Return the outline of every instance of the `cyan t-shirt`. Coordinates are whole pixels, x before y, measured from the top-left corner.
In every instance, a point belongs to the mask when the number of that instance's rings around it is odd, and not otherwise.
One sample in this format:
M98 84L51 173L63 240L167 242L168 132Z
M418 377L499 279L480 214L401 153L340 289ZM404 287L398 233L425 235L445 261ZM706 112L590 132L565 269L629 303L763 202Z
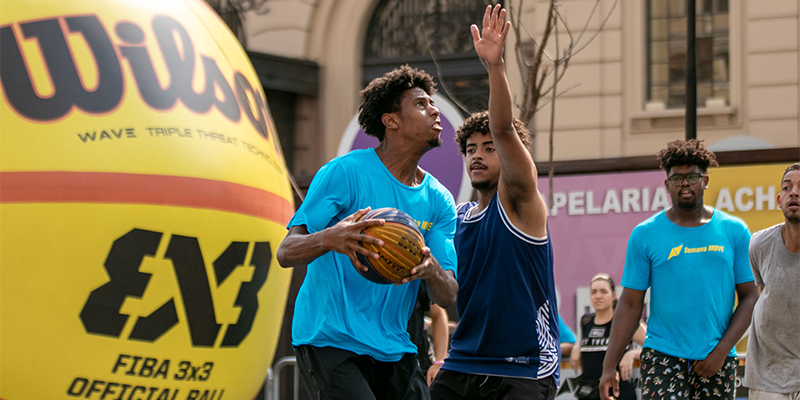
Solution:
M644 346L668 355L693 360L703 360L714 348L727 330L734 310L735 296L735 285L753 281L748 254L750 235L747 225L740 219L714 208L711 220L702 226L688 228L678 226L670 221L663 211L647 219L636 227L629 238L625 266L621 285L626 288L644 291L650 288L650 312ZM731 357L736 355L735 348L730 351Z
M403 285L384 285L371 282L359 275L346 255L328 252L308 265L306 276L297 296L292 329L293 346L308 345L319 347L333 347L372 357L383 362L396 362L406 353L416 353L416 347L411 341L406 329L417 295L419 279ZM456 257L453 241L456 225L455 203L452 196L442 184L427 172L418 187L406 186L392 176L373 149L353 151L328 163L318 171L311 184L304 202L290 221L287 227L305 225L309 233L315 233L333 225L359 210L369 206L373 208L392 207L408 213L417 223L428 247L441 266L456 273Z
M560 343L568 343L572 344L576 343L576 339L574 335L560 316L558 316L559 328L559 339Z

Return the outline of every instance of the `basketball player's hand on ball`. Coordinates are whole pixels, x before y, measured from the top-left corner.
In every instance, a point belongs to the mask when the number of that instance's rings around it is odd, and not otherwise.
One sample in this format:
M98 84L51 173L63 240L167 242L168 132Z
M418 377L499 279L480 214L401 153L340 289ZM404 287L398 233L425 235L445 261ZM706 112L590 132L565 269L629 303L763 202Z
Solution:
M437 277L439 273L443 275L444 271L436 259L431 253L430 248L424 246L422 249L423 258L420 264L413 268L409 277L405 278L397 284L404 284L417 279L428 279Z
M380 219L361 221L364 215L372 209L370 207L360 210L340 221L335 225L325 230L324 229L323 246L335 252L347 255L355 268L364 271L369 271L358 259L356 254L359 253L366 257L374 259L379 259L379 253L372 252L363 247L361 243L371 243L377 246L383 246L384 244L382 240L363 234L362 231L367 228L375 226L381 225L385 222Z

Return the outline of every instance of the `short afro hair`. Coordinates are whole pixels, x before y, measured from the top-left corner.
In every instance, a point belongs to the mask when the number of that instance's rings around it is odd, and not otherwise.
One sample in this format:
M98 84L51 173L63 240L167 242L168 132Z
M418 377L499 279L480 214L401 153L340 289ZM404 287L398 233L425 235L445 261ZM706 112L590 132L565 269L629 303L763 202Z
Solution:
M800 170L800 162L798 162L791 165L786 168L782 177L781 180L782 181L786 174L787 174L792 171L796 171Z
M382 142L385 135L385 126L382 121L383 114L400 111L402 94L407 90L419 87L431 96L436 92L435 85L432 77L423 71L412 68L407 65L403 66L387 73L381 77L373 79L366 88L360 92L361 100L358 118L359 125L364 128L366 134L375 137Z
M718 166L714 153L708 150L703 144L703 140L691 139L689 140L678 140L667 143L667 148L660 150L657 154L657 158L660 163L660 168L669 173L670 169L675 166L689 166L694 165L698 166L703 173L707 172L709 166Z
M459 149L462 155L466 155L466 147L468 138L475 133L486 134L490 134L489 123L489 111L481 111L471 114L458 129L454 140L459 144ZM530 143L530 134L524 122L514 117L513 120L513 126L525 147L529 147Z

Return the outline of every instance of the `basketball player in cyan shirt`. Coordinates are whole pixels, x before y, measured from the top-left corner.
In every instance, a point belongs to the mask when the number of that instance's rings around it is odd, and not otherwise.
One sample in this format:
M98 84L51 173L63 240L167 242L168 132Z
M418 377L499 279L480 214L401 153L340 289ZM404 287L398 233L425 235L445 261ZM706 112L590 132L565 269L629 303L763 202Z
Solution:
M559 336L551 247L548 235L546 206L537 188L537 170L527 147L528 132L523 123L513 118L511 96L505 72L503 50L510 23L504 23L505 11L498 6L486 8L481 32L476 25L471 26L476 52L488 65L490 89L489 111L470 116L459 130L457 140L464 155L470 178L479 195L479 201L460 205L456 238L459 290L457 305L460 321L451 341L451 352L431 386L431 399L550 399L555 398L560 355Z
M292 343L297 354L298 367L308 390L314 399L368 400L381 399L416 400L429 398L427 383L418 366L415 356L417 351L406 330L422 278L426 281L431 296L436 303L445 308L454 303L457 289L454 273L455 252L452 240L455 228L454 198L441 183L417 165L427 151L440 144L440 127L439 111L433 104L434 83L427 73L404 66L372 81L362 93L359 121L368 134L380 140L379 147L354 151L330 161L317 172L310 186L307 197L290 222L288 234L278 249L277 258L282 267L309 266L297 297L292 328ZM378 240L361 233L363 229L378 224L373 220L357 222L370 208L392 207L403 211L419 222L426 246L424 259L400 285L383 285L370 282L359 274L356 268L364 268L357 258L356 253L375 258L379 255L362 248L361 241L380 245Z

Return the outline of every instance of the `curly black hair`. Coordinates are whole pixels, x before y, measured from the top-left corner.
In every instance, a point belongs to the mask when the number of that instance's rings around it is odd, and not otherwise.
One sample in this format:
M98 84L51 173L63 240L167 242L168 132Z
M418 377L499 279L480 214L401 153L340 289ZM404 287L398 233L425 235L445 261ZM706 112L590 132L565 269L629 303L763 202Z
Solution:
M660 163L660 168L669 173L670 169L675 166L686 166L697 165L703 173L707 172L709 166L718 166L716 159L715 154L707 149L703 144L703 140L691 139L687 141L681 139L667 143L667 148L660 150L657 154L657 158Z
M407 65L403 66L387 73L381 77L373 79L366 88L360 92L361 102L359 109L358 122L365 130L366 134L375 137L382 142L385 135L385 126L382 121L383 114L400 111L402 94L407 90L417 87L423 90L431 97L436 91L436 85L431 76L422 70L418 70Z
M486 134L490 133L489 124L489 112L485 110L474 113L468 117L458 129L455 138L455 142L459 144L459 148L462 155L466 155L466 147L468 138L475 133ZM530 143L530 134L524 122L514 117L513 122L514 128L525 147L529 147Z
M786 174L792 171L799 170L800 170L800 162L798 162L791 165L786 168L782 177L781 180L782 181Z

